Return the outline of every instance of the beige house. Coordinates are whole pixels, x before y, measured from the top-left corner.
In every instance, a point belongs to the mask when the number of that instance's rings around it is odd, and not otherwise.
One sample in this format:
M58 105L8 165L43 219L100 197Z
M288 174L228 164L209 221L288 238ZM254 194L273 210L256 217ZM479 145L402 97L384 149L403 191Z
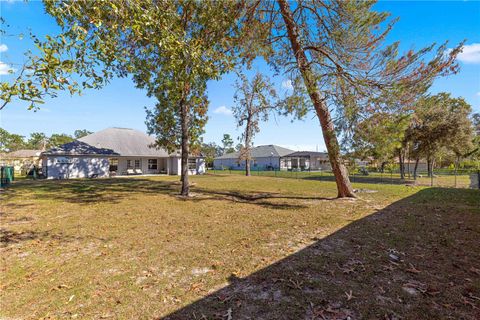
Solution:
M40 156L42 152L41 150L21 149L23 150L19 150L3 154L0 155L0 165L13 166L16 174L25 174L28 170L34 166L40 166Z

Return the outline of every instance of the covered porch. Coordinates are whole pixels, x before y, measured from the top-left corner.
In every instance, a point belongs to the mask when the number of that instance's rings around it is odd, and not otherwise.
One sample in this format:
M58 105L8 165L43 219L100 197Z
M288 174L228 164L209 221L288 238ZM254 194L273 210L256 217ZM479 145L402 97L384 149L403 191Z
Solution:
M280 159L281 170L296 171L310 171L327 170L331 170L331 168L327 153L320 152L306 151L299 151L285 156Z
M280 165L281 169L289 171L306 171L310 170L310 157L308 156L298 156L292 157L286 156L288 157L282 157L280 160Z
M109 170L111 175L121 176L128 175L162 174L173 175L178 174L178 159L169 157L113 157L108 159L109 161Z

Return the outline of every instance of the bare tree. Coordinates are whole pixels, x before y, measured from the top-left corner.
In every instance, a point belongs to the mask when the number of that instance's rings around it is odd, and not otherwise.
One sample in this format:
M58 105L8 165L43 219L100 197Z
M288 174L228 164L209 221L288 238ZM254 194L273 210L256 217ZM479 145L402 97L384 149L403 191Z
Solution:
M271 110L276 108L276 104L277 94L272 84L269 79L260 73L256 73L250 82L245 74L239 73L239 79L235 82L236 92L234 98L235 104L233 112L237 122L237 127L245 127L241 137L243 145L240 151L240 156L239 160L245 161L246 176L250 176L251 149L254 136L260 131L259 125L260 121L267 121Z

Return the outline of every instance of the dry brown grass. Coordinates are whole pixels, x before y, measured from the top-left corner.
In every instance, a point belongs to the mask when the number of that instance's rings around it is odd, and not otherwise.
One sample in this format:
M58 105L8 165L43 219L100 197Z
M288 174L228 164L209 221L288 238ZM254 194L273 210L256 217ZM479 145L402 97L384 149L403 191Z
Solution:
M229 319L299 319L390 318L429 318L474 319L480 315L480 254L478 244L480 229L480 191L360 184L354 187L378 191L360 193L361 200L332 200L336 192L333 182L217 175L194 177L193 198L187 199L177 198L178 186L174 177L124 179L21 182L15 183L1 196L2 260L0 284L1 300L0 316L27 319L47 318L56 319L150 319L167 317L179 319Z

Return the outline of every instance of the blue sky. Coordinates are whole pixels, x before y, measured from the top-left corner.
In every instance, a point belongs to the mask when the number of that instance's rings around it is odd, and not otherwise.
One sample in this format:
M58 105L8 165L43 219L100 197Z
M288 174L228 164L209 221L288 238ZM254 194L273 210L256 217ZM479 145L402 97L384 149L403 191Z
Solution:
M381 1L376 5L376 9L391 12L394 17L401 18L387 38L387 42L400 41L402 50L418 49L433 42L441 43L448 39L452 46L467 38L466 47L460 58L461 70L459 74L437 80L431 90L433 93L443 91L451 92L453 96L463 96L473 107L475 111L480 112L480 1L425 1L421 2L407 1ZM12 103L0 112L0 127L12 132L28 136L31 132L60 133L72 134L75 129L100 130L107 127L127 127L146 131L144 107L155 104L141 90L135 89L130 79L115 79L106 87L100 90L85 91L82 96L72 96L63 93L57 98L47 100L39 112L29 111L24 103ZM289 118L271 117L271 121L261 124L261 132L255 137L255 145L276 144L296 149L325 150L318 119L311 114L302 121L293 121ZM224 133L229 133L235 138L240 135L229 109L233 104L233 84L235 77L230 74L224 76L221 81L210 82L208 86L208 95L210 102L209 119L203 140L220 142ZM38 36L58 31L54 20L44 13L42 2L37 1L0 1L0 14L11 26L11 32L17 34L28 34L30 28ZM2 81L8 80L11 76L1 74L10 66L14 68L23 61L23 52L33 47L27 36L20 40L18 36L5 36L0 39L0 76ZM255 68L263 72L268 72L264 64L259 62ZM284 79L280 76L274 80L280 87Z

